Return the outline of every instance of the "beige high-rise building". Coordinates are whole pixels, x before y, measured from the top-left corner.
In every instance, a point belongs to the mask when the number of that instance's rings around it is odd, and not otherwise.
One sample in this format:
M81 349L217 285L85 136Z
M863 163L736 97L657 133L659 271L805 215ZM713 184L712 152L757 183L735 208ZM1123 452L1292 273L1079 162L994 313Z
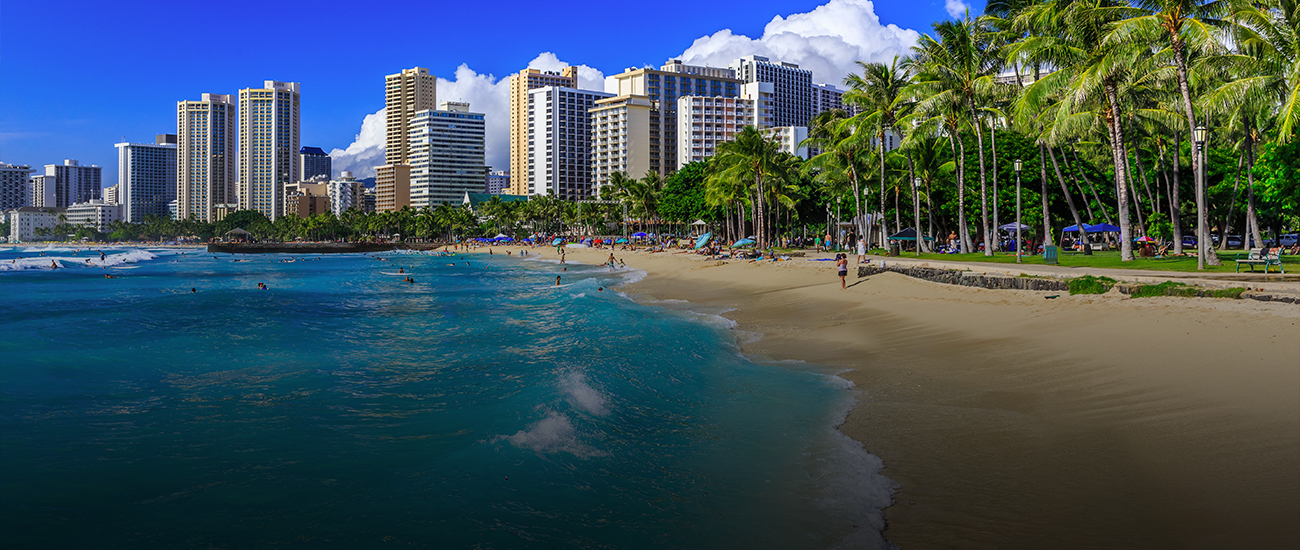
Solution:
M510 170L511 178L509 194L524 195L528 194L528 179L529 161L527 157L528 147L528 92L533 89L548 86L556 86L568 88L578 88L578 67L568 66L558 73L530 68L510 77Z
M436 77L430 74L427 68L415 67L386 77L386 138L385 165L409 164L409 148L408 139L410 119L419 111L436 108Z
M621 172L633 179L644 177L653 167L650 136L652 121L659 116L659 111L648 97L637 95L624 95L595 101L590 111L591 154L592 170L591 181L598 196L600 188L607 184L614 173Z
M284 185L299 182L300 120L300 84L267 80L262 88L241 89L239 93L239 205L241 209L259 211L273 221L284 215Z
M410 122L416 112L436 108L436 77L425 68L415 67L396 74L388 75L385 80L386 119L386 138L385 165L376 167L376 211L386 211L397 210L410 203L410 147L409 136Z
M642 96L648 99L654 107L647 132L634 138L648 140L649 154L649 169L666 176L677 170L679 165L678 150L678 117L676 112L679 98L683 96L720 97L740 97L742 82L734 77L731 70L723 68L686 65L677 60L672 60L657 70L646 68L631 68L612 77L617 83L619 96ZM645 175L641 172L630 176L639 178Z

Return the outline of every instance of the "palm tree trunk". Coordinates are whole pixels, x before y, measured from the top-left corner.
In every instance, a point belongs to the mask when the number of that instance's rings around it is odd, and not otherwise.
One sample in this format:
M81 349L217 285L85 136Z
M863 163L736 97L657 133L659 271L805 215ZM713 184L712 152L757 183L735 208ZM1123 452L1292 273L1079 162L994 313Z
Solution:
M880 211L881 216L880 225L881 230L880 241L882 248L886 248L887 244L885 241L886 232L885 219L884 215L885 211L885 143L885 133L882 131L879 136L880 183Z
M1131 223L1129 217L1128 184L1128 173L1124 157L1125 145L1117 86L1114 81L1107 79L1104 83L1104 87L1107 98L1109 110L1108 119L1108 129L1111 135L1111 148L1113 160L1115 167L1115 182L1118 202L1120 235L1121 261L1130 261L1134 259L1133 255L1131 237Z
M992 256L993 252L988 223L988 205L985 160L982 137L982 124L976 114L973 99L967 99L973 124L976 131L979 167L980 171L981 224L985 256Z
M1193 132L1197 126L1188 80L1188 69L1186 59L1186 44L1178 35L1171 35L1171 43L1175 56L1177 71L1179 91L1182 99L1189 132ZM1208 237L1208 223L1206 192L1207 182L1201 180L1197 190L1198 213L1197 217L1198 229L1198 243ZM1215 253L1205 253L1204 258L1205 265L1217 266L1222 264ZM1195 152L1192 156L1192 168L1194 174L1200 174L1201 160ZM1212 251L1212 244L1207 242L1198 249Z
M1083 244L1082 248L1085 255L1091 255L1092 253L1088 238L1083 223L1062 175L1053 150L1049 147L1047 152L1053 166L1058 181L1065 197L1076 227L1080 236L1079 239Z
M856 169L851 156L848 160L849 171L853 191L855 208L858 215L855 219L855 223L860 234L864 240L868 237L866 222L866 217L861 214L863 210L863 203L858 180L856 176ZM869 240L864 242L870 242Z
M1173 254L1180 255L1184 254L1182 239L1181 218L1180 189L1181 155L1181 133L1174 131L1173 165L1170 201L1170 219L1173 238Z
M1256 140L1253 131L1248 134L1248 146L1247 153L1249 159L1247 173L1247 222L1254 240L1254 244L1257 248L1263 246L1262 234L1258 220L1254 202L1255 202L1253 172L1256 161ZM1279 236L1275 232L1275 238Z
M995 242L999 241L998 233L1000 225L999 220L999 211L998 209L999 197L997 181L998 173L998 157L996 149L996 119L990 128L990 138L992 158L992 173L991 180L992 202L992 230Z
M965 208L964 153L965 155L964 143L959 136L953 138L949 137L958 145L959 152L955 150L954 155L958 161L958 199L959 229L962 251L964 253L971 253L973 248L969 232L968 223L966 217Z
M1130 185L1129 188L1134 207L1134 212L1137 214L1139 233L1145 234L1145 221L1142 212L1142 208L1140 200L1140 195L1135 185ZM1129 156L1127 147L1124 151L1125 165L1131 175L1132 172L1132 162Z
M1047 181L1048 179L1046 169L1045 147L1041 143L1039 144L1040 166L1040 173L1042 217L1043 223L1044 246L1050 246L1054 243L1049 211L1048 188Z

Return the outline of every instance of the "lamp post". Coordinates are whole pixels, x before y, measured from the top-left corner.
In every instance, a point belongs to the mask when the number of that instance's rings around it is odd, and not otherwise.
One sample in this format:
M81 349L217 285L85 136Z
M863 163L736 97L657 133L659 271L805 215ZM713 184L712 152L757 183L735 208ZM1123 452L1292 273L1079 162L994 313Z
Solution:
M1019 159L1014 161L1014 168L1016 176L1016 192L1017 196L1016 205L1016 237L1015 242L1017 263L1022 263L1022 251L1023 247L1022 243L1021 224L1021 174L1023 167L1023 161Z
M1197 261L1198 270L1203 270L1205 266L1205 257L1207 249L1206 243L1205 212L1205 183L1204 160L1204 146L1208 137L1208 130L1203 126L1197 126L1193 131L1193 135L1197 148L1197 169L1195 174L1197 213L1197 246L1198 250Z
M920 231L919 202L919 190L923 182L920 177L913 178L914 200L914 228L916 237L915 248L916 257L919 258L924 237Z

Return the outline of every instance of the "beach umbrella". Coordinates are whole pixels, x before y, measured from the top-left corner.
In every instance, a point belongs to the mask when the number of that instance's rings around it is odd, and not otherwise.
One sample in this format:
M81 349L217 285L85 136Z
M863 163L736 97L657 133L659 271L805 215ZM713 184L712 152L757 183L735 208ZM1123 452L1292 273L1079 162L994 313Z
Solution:
M915 241L917 236L915 229L911 228L906 228L901 231L892 235L887 238L888 240ZM933 241L933 238L928 236L922 236L923 239L929 241Z
M629 239L625 238L620 238L615 241L616 244L625 244L630 242Z
M637 232L632 234L632 237L648 237L647 233L643 232Z
M709 242L712 236L711 232L704 234L697 238L695 244L694 249L698 249L702 247Z
M732 246L732 248L748 246L756 244L756 241L750 238L744 238L746 239L741 239L735 242Z
M560 238L556 238L552 241L551 245L554 246L558 246L562 243L563 243L564 239Z
M1010 223L999 226L999 230L1010 231L1014 231L1017 229L1026 230L1030 229L1030 226L1022 224L1018 224L1014 222Z
M707 226L708 224L702 220L698 219L690 225L695 226Z
M1135 239L1135 242L1140 242L1145 243L1152 242L1156 242L1156 240L1149 236L1144 236L1139 238Z

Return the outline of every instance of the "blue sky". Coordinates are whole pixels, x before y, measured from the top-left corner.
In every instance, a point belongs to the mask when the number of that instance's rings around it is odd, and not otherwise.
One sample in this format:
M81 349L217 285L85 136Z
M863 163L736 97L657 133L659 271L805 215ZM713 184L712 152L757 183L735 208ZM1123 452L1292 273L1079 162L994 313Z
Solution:
M0 161L38 166L71 158L105 167L104 185L116 183L116 141L151 141L156 133L175 133L174 109L177 100L198 99L201 93L232 93L268 79L302 82L302 143L330 150L352 145L366 117L383 107L383 75L420 65L448 81L469 75L502 77L523 68L545 51L568 63L587 65L610 76L629 66L655 65L688 51L696 40L723 31L759 39L773 17L809 13L826 3L850 3L857 12L874 12L882 24L925 32L933 21L946 18L957 0L890 1L866 5L866 0L708 2L667 0L649 3L571 2L568 10L530 10L536 3L452 2L393 2L345 3L284 1L272 2L79 2L56 0L9 0L0 5L0 16L6 23L0 42ZM802 19L793 32L808 34L835 32L836 16ZM714 39L695 49L714 65L732 50L705 52L724 41ZM816 81L838 81L843 75L828 77L814 72ZM489 145L489 163L504 154ZM849 41L873 42L876 31ZM803 56L832 55L836 52L804 51ZM480 93L448 86L449 93Z

